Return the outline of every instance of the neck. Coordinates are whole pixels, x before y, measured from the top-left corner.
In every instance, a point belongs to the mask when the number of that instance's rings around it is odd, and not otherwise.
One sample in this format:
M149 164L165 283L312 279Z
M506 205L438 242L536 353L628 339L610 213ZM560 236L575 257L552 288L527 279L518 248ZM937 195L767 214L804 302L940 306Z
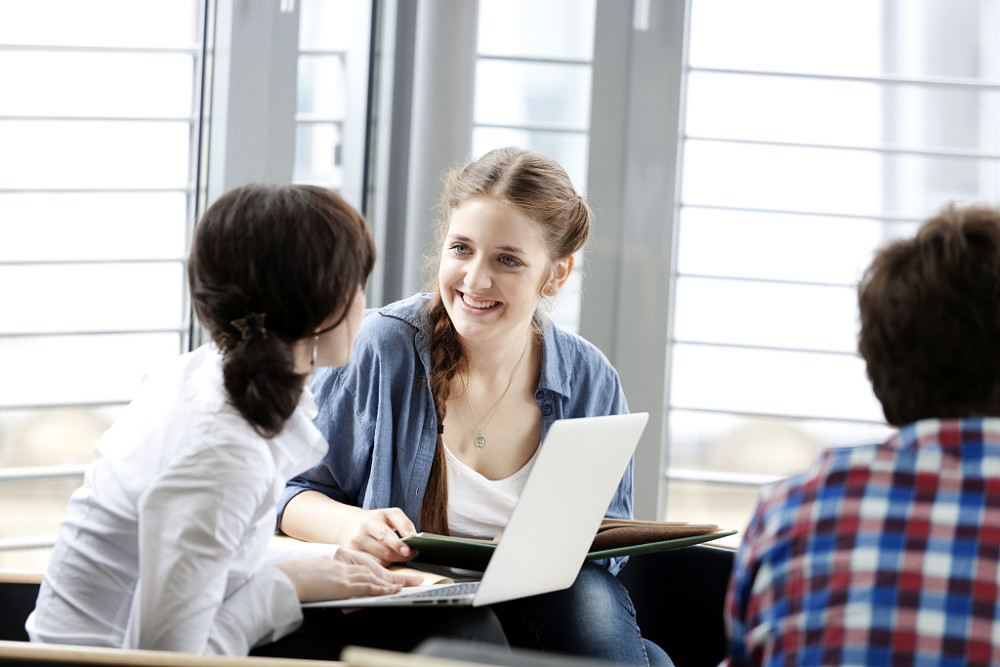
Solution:
M526 358L530 352L532 332L529 327L516 332L512 332L501 341L495 340L485 342L461 340L466 362L466 373L470 376L487 379L500 377L505 380L523 354Z

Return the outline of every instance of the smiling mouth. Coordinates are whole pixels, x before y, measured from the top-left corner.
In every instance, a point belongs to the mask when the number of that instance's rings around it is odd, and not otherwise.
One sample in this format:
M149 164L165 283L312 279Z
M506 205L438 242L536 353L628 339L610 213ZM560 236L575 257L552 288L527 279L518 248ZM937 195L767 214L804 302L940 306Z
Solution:
M482 310L490 309L500 304L502 302L496 301L487 301L475 299L464 293L460 292L459 293L464 304L471 308Z

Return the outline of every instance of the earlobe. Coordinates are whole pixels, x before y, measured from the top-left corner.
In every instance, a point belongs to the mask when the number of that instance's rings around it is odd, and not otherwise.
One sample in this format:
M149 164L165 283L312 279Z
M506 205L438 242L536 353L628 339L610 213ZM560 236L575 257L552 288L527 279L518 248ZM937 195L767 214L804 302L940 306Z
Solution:
M572 272L575 260L573 256L569 256L556 262L549 279L546 283L542 291L544 295L551 297L556 296Z

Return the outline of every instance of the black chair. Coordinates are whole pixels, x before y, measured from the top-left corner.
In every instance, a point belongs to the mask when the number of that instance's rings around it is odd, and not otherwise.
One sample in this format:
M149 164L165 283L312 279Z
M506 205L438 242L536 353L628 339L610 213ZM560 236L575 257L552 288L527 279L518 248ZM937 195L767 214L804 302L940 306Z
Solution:
M723 611L726 593L735 555L735 550L708 545L697 545L678 550L631 557L617 577L629 591L636 609L638 624L644 636L662 647L678 667L714 667L725 657L727 650Z
M29 641L24 626L27 617L34 608L40 584L41 574L5 572L0 575L0 640L13 641Z

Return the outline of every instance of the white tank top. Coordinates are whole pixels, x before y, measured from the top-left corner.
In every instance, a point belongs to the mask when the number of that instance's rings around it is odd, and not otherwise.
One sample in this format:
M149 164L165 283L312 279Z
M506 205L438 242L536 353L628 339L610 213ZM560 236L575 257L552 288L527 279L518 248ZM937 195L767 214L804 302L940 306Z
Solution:
M485 538L490 539L502 532L508 521L537 455L537 448L531 459L520 469L508 477L500 480L490 480L463 463L445 446L448 493L448 528L451 535L463 537Z

